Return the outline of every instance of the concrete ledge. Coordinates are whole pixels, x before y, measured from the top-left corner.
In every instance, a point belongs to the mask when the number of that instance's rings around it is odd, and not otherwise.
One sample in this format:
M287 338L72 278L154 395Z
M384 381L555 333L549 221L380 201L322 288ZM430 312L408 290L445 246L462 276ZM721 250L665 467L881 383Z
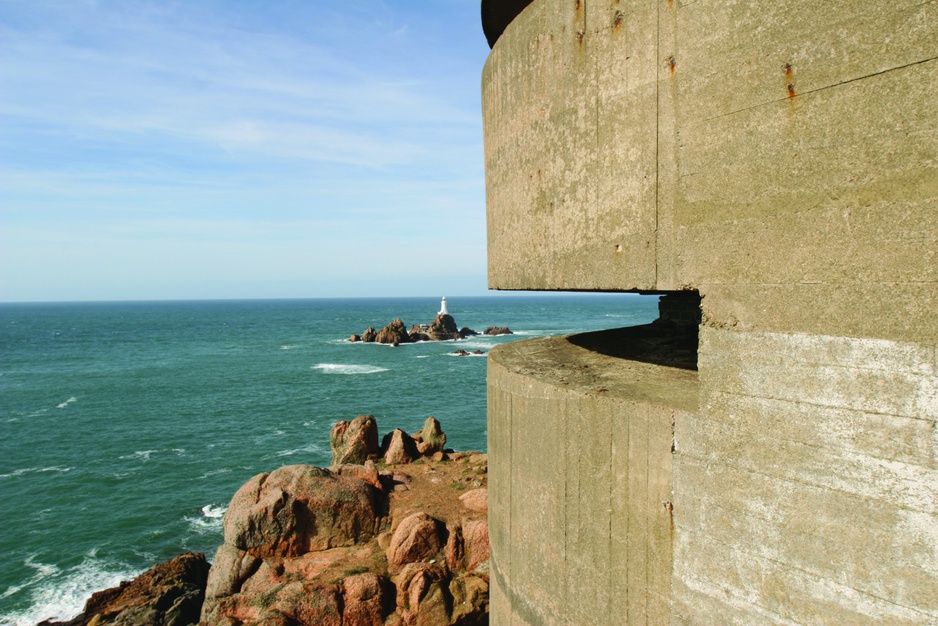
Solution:
M615 623L669 623L673 530L672 477L673 429L675 420L691 420L697 409L697 371L614 357L629 347L622 341L634 328L579 335L520 341L500 346L490 353L488 377L489 459L493 624L582 624Z

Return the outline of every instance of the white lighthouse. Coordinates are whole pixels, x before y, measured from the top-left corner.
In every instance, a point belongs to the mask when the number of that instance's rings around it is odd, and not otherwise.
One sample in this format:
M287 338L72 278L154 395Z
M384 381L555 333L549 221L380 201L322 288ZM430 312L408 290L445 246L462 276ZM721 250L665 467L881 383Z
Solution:
M441 306L441 310L440 308L439 314L444 315L448 315L446 300L445 296L443 298L442 296Z

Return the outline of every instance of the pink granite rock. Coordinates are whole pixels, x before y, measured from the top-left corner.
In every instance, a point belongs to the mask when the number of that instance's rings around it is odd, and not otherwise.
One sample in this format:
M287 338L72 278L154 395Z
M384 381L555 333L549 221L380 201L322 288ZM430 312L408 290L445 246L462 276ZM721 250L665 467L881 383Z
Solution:
M330 443L332 455L332 465L349 464L363 464L368 458L377 458L379 454L377 423L373 415L359 415L351 421L341 421L334 424L330 436Z
M224 535L225 543L260 558L272 556L293 557L312 551L350 545L374 537L382 519L382 494L373 487L357 479L337 475L327 470L307 465L285 466L269 474L260 474L248 481L234 496L224 518Z
M490 552L490 547L487 521L480 520L467 522L463 527L463 534L465 545L465 549L467 560L467 570L471 572L479 565L484 562L489 560Z
M474 511L487 512L487 488L480 488L465 492L459 499L467 509Z
M406 564L433 559L443 546L440 534L439 522L423 512L417 512L403 519L393 534L390 545L386 553L388 564L388 571L392 574L399 572Z
M417 449L416 443L412 437L400 429L395 429L386 435L383 441L382 448L386 450L384 457L384 461L388 464L404 464L409 463L420 456Z
M385 588L387 581L376 574L368 572L346 578L343 580L344 598L343 626L381 626L390 608L388 604L389 598Z

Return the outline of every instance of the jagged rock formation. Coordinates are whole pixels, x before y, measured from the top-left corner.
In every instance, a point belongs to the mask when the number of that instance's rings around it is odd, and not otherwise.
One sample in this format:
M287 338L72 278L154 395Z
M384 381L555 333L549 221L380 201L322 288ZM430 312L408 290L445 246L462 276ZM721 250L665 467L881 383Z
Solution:
M513 334L513 332L506 326L498 327L500 326L488 326L483 334L491 336L496 336L500 335Z
M307 466L292 466L252 478L235 496L225 516L225 539L210 573L201 618L203 626L302 625L333 624L337 626L379 625L386 626L487 624L488 618L488 529L484 493L487 456L474 453L448 454L443 451L446 439L438 421L430 416L421 431L410 435L398 429L385 436L384 445L361 464L346 463L323 469ZM355 432L370 432L373 416L359 416L354 421L337 423L332 432L333 459L354 458L353 452L369 448ZM373 459L382 454L398 464L381 470Z
M463 338L459 331L454 319L450 314L438 314L430 325L427 333L433 340L437 341L457 339Z
M361 335L355 334L350 335L349 342L372 342L396 345L421 341L441 341L462 339L481 334L468 327L458 328L453 317L446 313L438 313L432 323L413 325L408 332L400 317L394 320L380 331L375 331L374 327L369 327ZM483 334L492 335L513 334L507 327L489 326Z
M334 425L330 435L330 445L333 453L332 460L332 465L349 464L364 464L367 460L376 458L379 452L377 424L373 415L361 415L350 421L340 421Z
M406 343L410 341L408 333L401 319L397 318L377 333L375 340L377 343L397 345L401 343Z
M103 626L107 624L118 626L187 626L198 621L203 601L209 569L209 564L202 553L194 554L190 552L155 566L132 581L123 582L117 587L94 593L86 603L82 614L66 622L41 621L37 626Z
M200 626L468 626L488 624L489 548L487 517L487 455L444 452L446 436L435 417L428 418L422 430L411 435L397 429L384 439L389 444L378 449L375 417L364 415L335 424L331 436L333 459L343 460L327 469L300 464L253 476L234 496L224 517L224 543L219 547L210 570L204 555L188 553L157 565L134 580L92 595L81 615L67 622L43 622L37 626L189 626L198 622ZM393 467L376 465L375 459L388 458L395 440L405 452Z

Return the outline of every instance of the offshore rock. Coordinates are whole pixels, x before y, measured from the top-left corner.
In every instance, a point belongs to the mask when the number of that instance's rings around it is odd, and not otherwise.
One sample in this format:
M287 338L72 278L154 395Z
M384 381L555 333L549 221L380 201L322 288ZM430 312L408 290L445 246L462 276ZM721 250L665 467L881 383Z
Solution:
M131 581L122 582L120 586L96 593L87 601L82 614L67 622L40 622L39 626L76 626L113 624L123 626L185 626L198 622L210 566L202 553L194 554L189 552L163 563L158 564Z
M347 464L363 464L366 460L378 458L379 454L377 423L373 415L359 415L351 421L341 421L334 424L330 436L330 444L332 455L332 465Z
M431 339L436 341L458 339L463 338L458 329L453 317L449 314L439 313L429 327L427 333Z
M506 326L501 327L497 326L490 326L482 333L486 335L493 336L513 334L513 332Z
M375 342L377 337L377 333L374 327L369 327L362 333L361 337L361 341L367 343Z
M269 474L260 474L249 480L234 496L224 518L224 542L257 557L293 557L312 551L348 545L371 538L378 532L384 506L382 494L372 486L357 479L340 476L326 470L307 465L285 466Z
M404 324L400 318L396 318L378 333L375 340L378 343L395 345L409 342L410 338Z

